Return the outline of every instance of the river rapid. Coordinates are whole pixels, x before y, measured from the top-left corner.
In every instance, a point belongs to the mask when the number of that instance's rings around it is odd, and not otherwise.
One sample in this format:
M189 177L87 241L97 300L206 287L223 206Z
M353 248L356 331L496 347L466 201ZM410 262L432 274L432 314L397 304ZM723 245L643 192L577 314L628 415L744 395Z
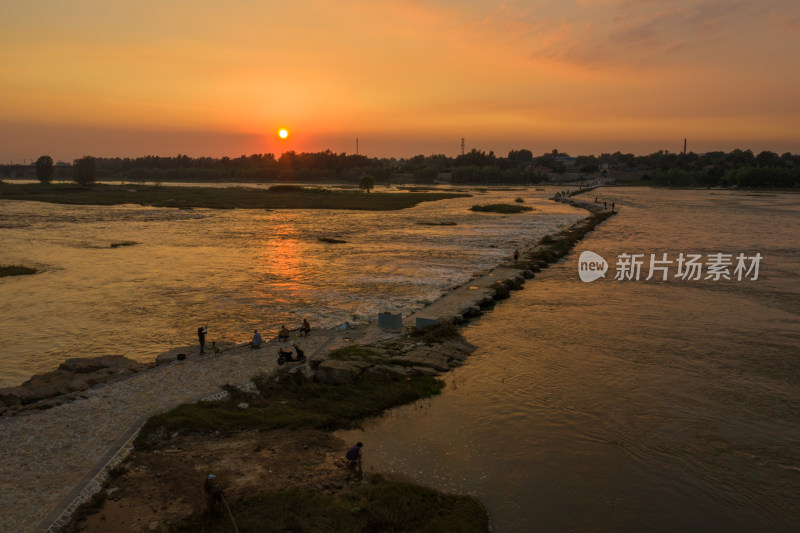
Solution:
M152 362L158 354L175 347L195 343L197 327L209 325L209 340L247 341L255 328L274 336L281 324L297 328L306 316L314 327L327 327L346 322L362 324L384 311L410 313L469 279L472 274L495 266L515 250L587 215L584 211L548 201L554 189L468 190L472 197L424 203L408 210L385 212L326 210L184 210L133 206L85 206L0 200L0 264L20 264L37 267L42 273L30 276L0 278L0 387L17 385L34 373L51 370L66 358L120 354L144 362ZM514 203L519 196L536 211L514 215L469 212L472 204ZM319 241L322 236L348 241L336 244ZM129 241L136 245L111 247Z
M489 313L463 328L466 338L478 347L473 357L447 377L447 387L440 397L392 411L362 431L339 432L346 441L364 441L365 470L390 471L440 489L477 495L487 506L494 532L554 531L743 532L800 531L800 210L800 195L738 191L679 191L631 188L598 189L599 201L615 202L620 212L586 237L569 256L540 274ZM673 264L666 281L647 278L647 267L639 280L615 280L615 264L620 253L664 254L674 261L680 253L762 255L758 280L674 280L677 266ZM578 255L587 249L611 263L605 278L587 284L578 278Z

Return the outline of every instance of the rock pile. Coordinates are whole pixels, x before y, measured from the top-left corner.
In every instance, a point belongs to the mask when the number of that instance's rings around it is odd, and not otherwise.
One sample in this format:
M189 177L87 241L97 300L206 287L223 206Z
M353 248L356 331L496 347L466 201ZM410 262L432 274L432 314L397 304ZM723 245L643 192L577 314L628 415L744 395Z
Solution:
M376 379L389 381L421 376L436 376L462 364L476 348L462 339L447 340L441 343L426 344L422 341L404 342L404 340L396 339L382 345L371 346L354 354L338 351L328 354L328 358L315 362L314 379L322 383L335 384L353 383L364 378Z
M0 415L7 416L31 409L47 409L75 399L84 391L100 384L108 383L139 372L150 366L137 362L120 355L111 355L93 358L80 358L70 359L62 363L57 370L32 376L29 380L19 386L0 389Z

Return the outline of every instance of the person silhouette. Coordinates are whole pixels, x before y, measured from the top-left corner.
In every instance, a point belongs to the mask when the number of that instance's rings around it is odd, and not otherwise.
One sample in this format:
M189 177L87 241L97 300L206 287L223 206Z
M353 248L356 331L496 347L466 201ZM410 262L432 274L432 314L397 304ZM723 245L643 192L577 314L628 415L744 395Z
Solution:
M205 352L204 353L205 338L208 331L208 327L204 327L199 327L198 330L198 336L200 347L200 354L204 354Z

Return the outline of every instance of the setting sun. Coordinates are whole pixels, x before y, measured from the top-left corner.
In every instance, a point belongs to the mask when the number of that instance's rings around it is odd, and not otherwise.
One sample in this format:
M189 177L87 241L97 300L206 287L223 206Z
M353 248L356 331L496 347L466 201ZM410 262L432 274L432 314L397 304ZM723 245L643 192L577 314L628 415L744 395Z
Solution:
M288 131L285 129L281 129L278 133L279 137L283 139L286 139L288 136Z

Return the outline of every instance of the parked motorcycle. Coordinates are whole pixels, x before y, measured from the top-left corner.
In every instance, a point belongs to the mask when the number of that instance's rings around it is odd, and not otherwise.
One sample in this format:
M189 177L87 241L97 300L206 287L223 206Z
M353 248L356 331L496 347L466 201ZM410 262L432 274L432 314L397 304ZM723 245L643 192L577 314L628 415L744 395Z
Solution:
M298 357L294 358L292 350L284 350L283 348L279 348L278 357L278 364L281 365L288 362L306 362L306 357L304 353L297 344L292 344Z

